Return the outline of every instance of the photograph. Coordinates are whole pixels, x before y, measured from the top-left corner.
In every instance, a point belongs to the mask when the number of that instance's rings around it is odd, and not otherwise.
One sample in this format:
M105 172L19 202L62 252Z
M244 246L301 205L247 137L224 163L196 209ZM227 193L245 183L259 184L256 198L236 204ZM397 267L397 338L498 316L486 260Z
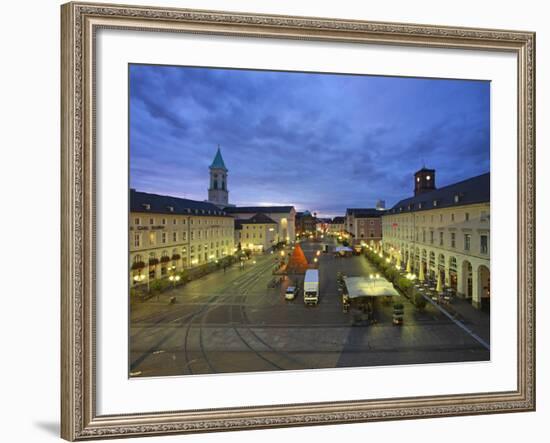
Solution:
M128 68L128 208L128 374L130 378L405 365L419 365L490 361L491 151L491 81L483 80L386 76L333 72L305 72L129 63Z

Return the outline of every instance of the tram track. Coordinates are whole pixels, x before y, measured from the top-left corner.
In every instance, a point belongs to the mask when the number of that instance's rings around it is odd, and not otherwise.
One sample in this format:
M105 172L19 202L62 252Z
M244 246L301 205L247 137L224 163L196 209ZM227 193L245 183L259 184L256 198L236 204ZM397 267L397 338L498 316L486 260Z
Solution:
M302 368L305 368L304 363L290 356L286 352L277 350L263 339L250 327L250 323L246 311L246 303L249 293L253 285L249 285L238 295L244 299L238 302L233 299L234 302L230 308L231 323L236 334L246 347L255 355L268 364L276 369L281 370L290 369L282 366L271 358L268 358L265 354L272 354L281 357L282 359L290 361ZM268 350L258 350L249 342L239 330L240 329L245 329L258 342L264 347ZM233 316L234 311L238 307L240 320L237 327L235 323Z
M264 272L273 266L269 258L266 262L261 264L259 269L257 268L229 282L219 289L218 293L212 296L205 301L200 308L181 317L171 320L171 323L178 323L185 327L183 344L185 360L182 369L187 369L188 374L193 374L193 364L197 363L197 359L191 359L190 354L189 347L191 331L194 325L199 328L198 344L202 358L212 372L217 372L207 356L202 337L202 328L204 320L209 312L223 304L224 301L234 297L233 291L237 288L246 287ZM150 356L161 351L164 344L177 333L182 331L176 326L164 334L152 345L130 364L130 370L133 372L137 370L139 365ZM154 329L149 335L158 333ZM131 340L136 338L139 333L132 336ZM165 315L160 321L154 324L162 322L166 317ZM199 324L195 322L201 320Z

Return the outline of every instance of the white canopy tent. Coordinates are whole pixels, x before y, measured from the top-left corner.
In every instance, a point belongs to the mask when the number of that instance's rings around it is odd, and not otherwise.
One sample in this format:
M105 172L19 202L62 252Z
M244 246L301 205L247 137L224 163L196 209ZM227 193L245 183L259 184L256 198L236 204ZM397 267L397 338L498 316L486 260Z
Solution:
M334 249L335 252L353 252L353 249L351 247L343 246L339 246Z
M400 295L393 286L393 284L383 277L374 278L360 277L344 277L344 281L348 292L348 297L351 299L362 297L400 296Z

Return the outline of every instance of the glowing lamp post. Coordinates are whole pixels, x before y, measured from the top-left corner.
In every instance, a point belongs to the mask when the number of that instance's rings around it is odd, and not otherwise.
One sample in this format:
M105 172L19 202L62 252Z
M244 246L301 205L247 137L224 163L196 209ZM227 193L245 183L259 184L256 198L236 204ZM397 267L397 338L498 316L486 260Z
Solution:
M181 276L177 275L170 275L169 278L169 282L170 280L175 288L176 283L181 279Z
M134 275L133 280L135 284L137 284L143 282L146 278L146 276L144 274L140 274L138 275ZM149 291L149 279L147 278L147 291Z
M376 283L376 280L380 278L380 274L376 273L378 274L370 274L369 277L372 282L372 286L375 287Z

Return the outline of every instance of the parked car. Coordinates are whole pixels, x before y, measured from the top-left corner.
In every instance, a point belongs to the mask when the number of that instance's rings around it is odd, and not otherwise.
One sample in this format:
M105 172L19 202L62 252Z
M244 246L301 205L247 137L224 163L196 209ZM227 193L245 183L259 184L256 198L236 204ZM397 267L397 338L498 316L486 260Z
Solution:
M285 292L285 299L288 300L292 300L295 298L298 291L298 288L295 286L288 286Z

